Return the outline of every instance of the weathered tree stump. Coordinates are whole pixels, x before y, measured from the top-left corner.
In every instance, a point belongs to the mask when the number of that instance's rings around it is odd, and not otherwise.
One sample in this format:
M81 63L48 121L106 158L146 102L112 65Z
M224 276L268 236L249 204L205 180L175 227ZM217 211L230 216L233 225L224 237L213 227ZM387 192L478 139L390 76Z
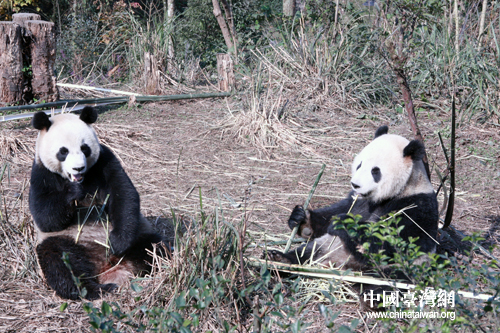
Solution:
M217 61L217 68L219 79L219 89L222 91L229 91L234 88L236 84L233 67L233 62L231 58L230 54L223 54L221 53L216 55Z
M148 95L157 95L161 93L160 84L160 73L158 69L156 58L151 54L149 52L145 52L144 57L144 67L145 89L145 93Z
M25 21L36 20L41 20L41 16L39 14L31 13L18 13L12 15L12 20L13 22L19 24L17 25L24 26Z
M20 101L22 98L22 83L23 79L22 64L22 42L21 27L13 22L0 22L0 103L12 103Z
M31 37L30 48L32 77L31 80L31 85L34 99L41 100L48 102L52 102L58 100L58 90L56 84L56 79L54 75L54 66L56 55L55 23L37 20L24 21L26 29Z

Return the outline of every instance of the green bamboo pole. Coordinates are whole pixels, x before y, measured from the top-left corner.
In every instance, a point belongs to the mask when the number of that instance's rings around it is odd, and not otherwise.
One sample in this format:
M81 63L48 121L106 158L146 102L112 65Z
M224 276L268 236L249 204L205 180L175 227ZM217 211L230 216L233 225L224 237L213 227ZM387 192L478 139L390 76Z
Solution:
M312 197L313 196L320 179L325 169L326 165L324 164L323 164L319 173L311 190L304 204L304 210L306 210ZM298 226L295 226L285 247L284 252L284 253L288 252L292 242L292 240L295 236L298 231L298 229L300 225L296 225Z
M89 99L67 100L63 100L54 102L38 104L24 105L4 107L0 107L0 112L9 111L17 111L35 109L43 109L67 105L70 106L77 104L91 104L102 103L125 102L129 101L129 96L120 96L118 97L110 97ZM207 93L189 94L171 95L149 96L136 96L136 102L160 101L203 98L209 98L226 97L230 96L230 92L224 92L222 93Z

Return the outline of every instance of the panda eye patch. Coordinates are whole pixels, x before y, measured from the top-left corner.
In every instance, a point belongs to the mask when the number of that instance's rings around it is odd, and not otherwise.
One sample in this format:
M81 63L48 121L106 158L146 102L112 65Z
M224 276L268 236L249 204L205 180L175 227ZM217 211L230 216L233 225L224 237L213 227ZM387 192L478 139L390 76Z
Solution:
M83 144L81 147L81 151L83 152L86 157L89 157L91 153L91 149L90 148L87 144Z
M362 163L361 161L360 163L357 167L356 170L357 170L361 167Z
M381 179L381 172L379 168L377 167L373 167L371 171L374 180L377 184Z
M69 150L65 147L61 147L56 155L57 159L61 162L65 161L66 158L69 152Z

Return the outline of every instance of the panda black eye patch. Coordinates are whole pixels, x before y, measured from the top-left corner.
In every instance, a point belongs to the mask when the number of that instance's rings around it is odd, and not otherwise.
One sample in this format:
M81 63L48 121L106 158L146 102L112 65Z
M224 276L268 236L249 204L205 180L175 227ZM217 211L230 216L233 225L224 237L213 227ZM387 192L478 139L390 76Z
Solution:
M81 147L81 151L83 152L86 157L89 157L91 153L91 149L87 144L83 144Z
M381 175L382 176L379 168L377 167L373 167L371 171L374 180L377 184L381 179Z
M56 155L56 158L61 162L65 161L66 158L69 152L67 148L65 147L61 147Z

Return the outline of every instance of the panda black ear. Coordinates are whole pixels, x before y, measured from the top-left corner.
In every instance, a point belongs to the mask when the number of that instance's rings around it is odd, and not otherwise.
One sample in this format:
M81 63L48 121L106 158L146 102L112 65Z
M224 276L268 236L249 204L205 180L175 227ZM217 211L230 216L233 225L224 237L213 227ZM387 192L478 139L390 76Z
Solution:
M34 128L38 130L42 130L44 129L48 130L51 125L52 124L47 115L44 111L39 111L33 116L32 120L32 124Z
M98 116L97 112L93 107L87 106L82 110L82 111L80 115L80 119L86 123L88 124L92 124L93 123L97 120L97 116Z
M384 135L388 133L388 126L386 125L384 125L380 127L376 130L375 134L374 139L382 135Z
M417 140L413 140L409 142L409 144L404 148L403 153L403 157L407 157L409 156L415 161L421 160L424 157L425 153L425 149L424 145L421 141Z

